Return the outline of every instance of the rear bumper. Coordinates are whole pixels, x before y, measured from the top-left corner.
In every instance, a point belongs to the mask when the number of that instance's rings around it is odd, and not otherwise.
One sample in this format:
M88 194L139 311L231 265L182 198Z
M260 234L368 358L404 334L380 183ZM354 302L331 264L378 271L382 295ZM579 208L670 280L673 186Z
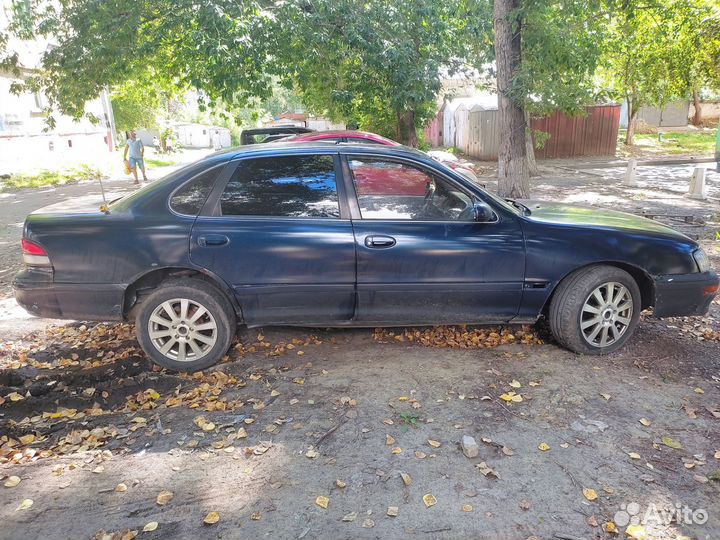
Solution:
M31 314L40 317L65 319L106 321L123 319L123 307L124 289L122 285L110 284L67 284L53 283L51 273L30 269L26 269L18 274L13 282L13 290L18 304Z
M655 303L653 313L657 317L690 316L706 314L713 299L716 295L719 279L715 272L710 271L701 273L663 276L655 280Z

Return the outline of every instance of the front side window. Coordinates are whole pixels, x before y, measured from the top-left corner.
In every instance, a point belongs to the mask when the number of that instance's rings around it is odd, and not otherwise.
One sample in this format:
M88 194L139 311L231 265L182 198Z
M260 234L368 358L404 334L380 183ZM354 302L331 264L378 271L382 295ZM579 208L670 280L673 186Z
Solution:
M172 195L170 202L171 208L177 213L186 215L197 216L201 210L214 185L215 181L224 166L216 166L198 175L189 182L184 185Z
M222 194L220 203L222 215L245 216L265 216L323 218L340 218L335 168L333 157L328 155L303 155L256 158L241 161Z
M473 199L451 183L429 172L409 164L381 159L351 159L349 161L362 219L369 219L435 221L473 221Z

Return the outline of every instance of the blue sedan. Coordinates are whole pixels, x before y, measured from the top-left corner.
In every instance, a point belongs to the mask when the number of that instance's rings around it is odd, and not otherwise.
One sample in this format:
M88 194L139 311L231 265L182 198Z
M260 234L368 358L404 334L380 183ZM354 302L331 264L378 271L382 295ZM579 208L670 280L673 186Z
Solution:
M705 314L718 289L718 279L698 243L659 223L625 213L543 202L503 200L420 152L401 147L318 143L255 145L212 155L103 208L84 211L48 207L29 215L25 223L22 244L26 266L13 281L17 301L30 313L45 317L90 320L134 320L138 339L145 352L158 364L176 370L193 371L211 366L226 354L238 325L363 326L514 323L531 323L545 315L558 342L579 354L605 354L620 348L632 334L642 310L652 307L655 317Z

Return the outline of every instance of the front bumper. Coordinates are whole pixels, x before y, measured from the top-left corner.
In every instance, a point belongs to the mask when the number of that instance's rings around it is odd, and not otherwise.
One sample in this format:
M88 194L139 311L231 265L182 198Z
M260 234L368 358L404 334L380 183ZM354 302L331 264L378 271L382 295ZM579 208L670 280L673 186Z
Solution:
M114 284L65 284L53 282L51 273L30 268L22 271L18 274L13 282L14 295L18 304L31 314L39 317L65 319L107 321L123 319L123 307L124 290L123 286Z
M712 271L701 273L663 276L655 280L655 300L653 312L654 316L659 317L690 316L706 314L713 299L716 295L719 282L718 275Z

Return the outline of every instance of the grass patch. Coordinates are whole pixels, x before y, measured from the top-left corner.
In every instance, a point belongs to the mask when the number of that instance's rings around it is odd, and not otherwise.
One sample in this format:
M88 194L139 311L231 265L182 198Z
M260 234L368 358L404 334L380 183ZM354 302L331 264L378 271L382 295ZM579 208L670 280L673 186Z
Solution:
M658 134L635 134L635 148L656 154L677 155L704 155L709 156L714 154L716 136L714 131L700 131L696 132L664 132L660 140ZM619 141L624 144L625 130L620 130Z
M147 158L144 160L147 166L157 167L172 166L177 164L177 162L173 160L166 160L154 158Z
M9 177L0 179L0 191L7 191L21 189L32 189L77 183L81 181L93 180L105 177L99 169L86 165L82 165L78 168L61 171L56 171L44 170L35 174L22 174L10 175Z

